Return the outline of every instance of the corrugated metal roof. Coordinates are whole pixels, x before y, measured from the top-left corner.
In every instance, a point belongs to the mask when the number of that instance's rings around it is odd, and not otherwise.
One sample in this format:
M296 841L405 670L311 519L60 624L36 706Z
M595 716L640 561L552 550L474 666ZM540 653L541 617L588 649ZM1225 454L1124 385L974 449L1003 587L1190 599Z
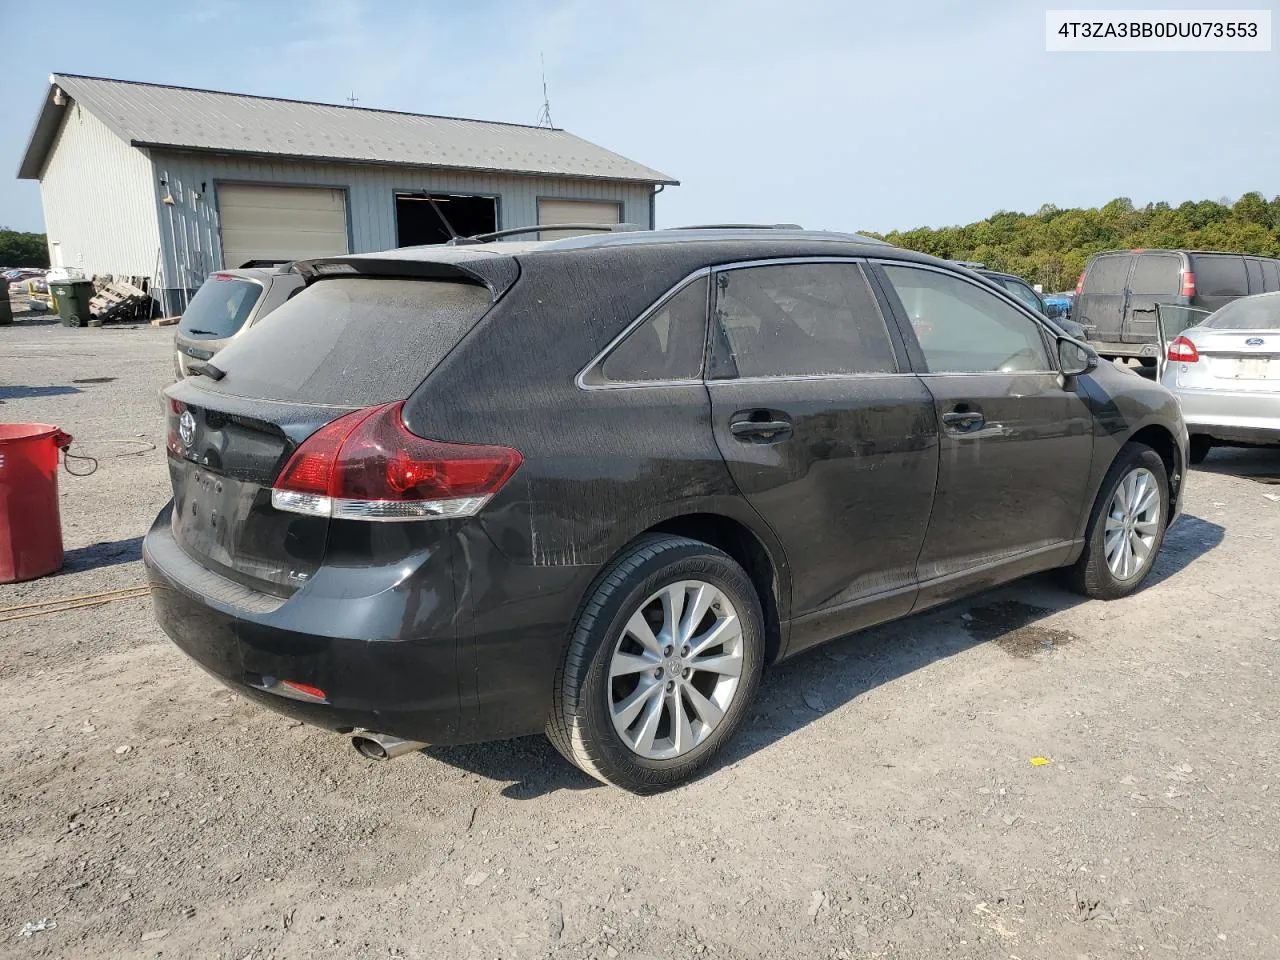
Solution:
M670 177L559 129L359 108L55 73L18 177L38 178L64 108L53 104L53 85L61 88L67 96L87 108L131 145L319 160L450 168L478 171L676 184Z

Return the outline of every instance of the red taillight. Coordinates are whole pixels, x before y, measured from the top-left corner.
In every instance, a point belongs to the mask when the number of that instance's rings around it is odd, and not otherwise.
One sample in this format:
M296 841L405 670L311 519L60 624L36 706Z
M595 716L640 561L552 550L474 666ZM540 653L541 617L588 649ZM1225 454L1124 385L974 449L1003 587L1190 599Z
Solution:
M1191 363L1198 362L1199 354L1195 344L1184 336L1179 336L1168 345L1167 359L1174 362Z
M502 487L523 461L518 450L500 446L451 443L421 438L409 432L402 423L402 401L354 412L329 423L307 439L291 457L273 487L272 502L277 509L312 515L365 520L410 520L472 516Z
M1193 298L1196 294L1196 280L1194 272L1187 270L1182 272L1182 277L1180 293L1183 297Z
M1082 272L1078 280L1075 290L1076 296L1080 296L1082 292L1085 279L1085 272Z

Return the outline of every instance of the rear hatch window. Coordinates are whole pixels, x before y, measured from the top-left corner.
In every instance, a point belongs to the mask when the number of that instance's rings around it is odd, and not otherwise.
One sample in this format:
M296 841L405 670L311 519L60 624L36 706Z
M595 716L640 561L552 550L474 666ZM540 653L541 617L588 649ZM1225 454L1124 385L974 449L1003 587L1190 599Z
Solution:
M227 373L223 379L200 384L211 393L296 403L347 406L368 406L406 398L469 331L492 303L486 287L461 282L351 277L318 280L272 312L268 322L256 326L217 355L214 365Z
M241 329L264 292L264 288L261 284L228 274L214 274L200 288L190 302L182 317L178 329L183 335L192 339L223 339L231 336Z

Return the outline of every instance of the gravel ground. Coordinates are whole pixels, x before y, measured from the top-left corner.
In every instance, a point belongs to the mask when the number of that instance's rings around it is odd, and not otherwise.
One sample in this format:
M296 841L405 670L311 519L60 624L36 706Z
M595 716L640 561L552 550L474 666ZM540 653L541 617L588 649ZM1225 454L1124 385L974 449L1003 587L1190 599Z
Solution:
M341 737L296 724L236 698L177 652L153 623L146 598L0 624L0 957L567 957L1063 958L1280 956L1280 768L1276 674L1280 666L1280 503L1266 497L1280 490L1245 476L1280 476L1280 451L1218 451L1190 478L1185 515L1171 532L1150 585L1124 602L1081 602L1041 576L835 643L769 673L755 715L713 774L685 788L645 800L599 786L564 763L542 739L427 751L384 764L362 760ZM157 390L169 381L171 329L71 330L30 320L0 330L0 420L57 422L101 465L89 478L60 477L67 568L35 583L0 586L0 608L141 584L140 537L168 495Z

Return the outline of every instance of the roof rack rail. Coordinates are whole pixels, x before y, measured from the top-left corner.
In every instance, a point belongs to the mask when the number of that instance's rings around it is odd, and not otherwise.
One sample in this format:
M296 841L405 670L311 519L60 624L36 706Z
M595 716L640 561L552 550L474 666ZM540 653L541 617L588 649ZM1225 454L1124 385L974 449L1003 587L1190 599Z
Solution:
M490 242L506 237L557 230L576 230L590 232L625 232L643 229L634 223L605 224L601 223L562 223L558 224L542 224L526 227L506 229L464 237L456 236L447 241L445 245L470 245Z
M715 230L719 229L730 230L736 229L793 230L800 230L805 229L798 224L784 223L767 224L751 223L714 223L708 224L691 225L669 228L675 230Z
M985 264L982 262L959 260L954 260L953 263L974 270L981 269L985 269Z

